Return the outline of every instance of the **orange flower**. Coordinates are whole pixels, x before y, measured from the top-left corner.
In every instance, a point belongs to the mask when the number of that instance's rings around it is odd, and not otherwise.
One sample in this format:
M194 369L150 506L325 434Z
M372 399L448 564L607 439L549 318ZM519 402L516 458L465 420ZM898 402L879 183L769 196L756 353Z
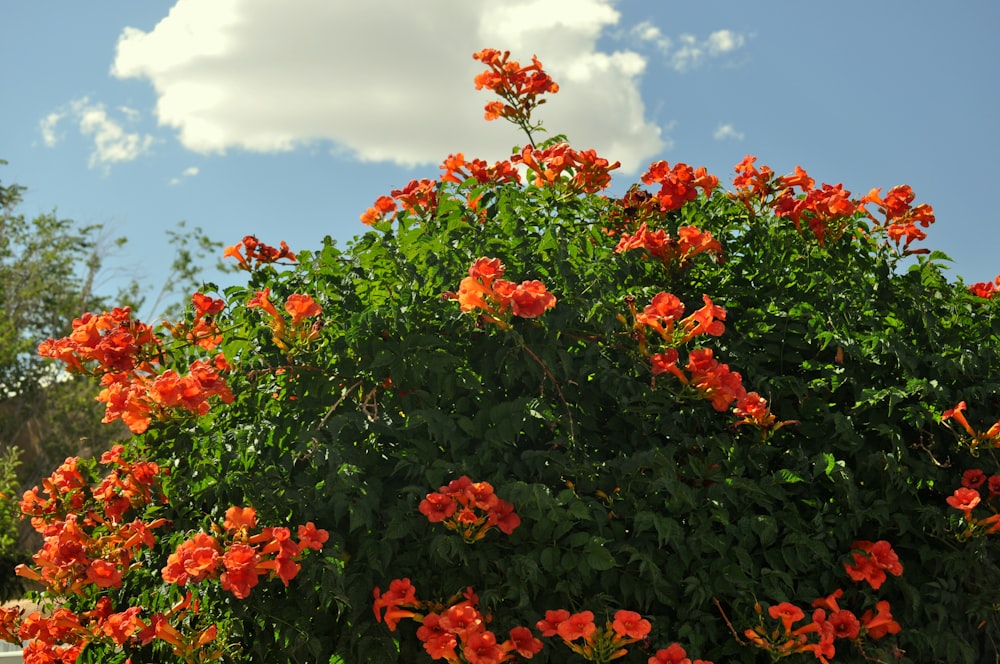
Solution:
M395 213L397 209L396 203L391 197L382 195L376 200L373 206L368 208L365 213L362 214L360 218L363 224L372 225L384 219L388 216Z
M323 548L323 544L329 539L329 532L323 529L318 529L312 522L308 522L304 525L298 526L299 549L301 553L306 548L319 551Z
M231 533L253 529L257 524L256 512L253 507L244 507L232 506L226 510L223 525L225 529Z
M537 280L523 282L516 287L511 297L512 309L514 315L526 318L535 318L541 316L545 311L554 307L556 303L556 297L548 292L544 284Z
M639 640L648 635L651 630L651 623L636 612L624 610L620 610L615 613L612 626L616 634L620 637L626 637L630 639Z
M890 609L889 602L884 600L877 602L875 613L870 610L866 611L861 620L861 624L865 628L867 635L874 639L878 639L888 634L895 634L901 632L901 627L897 622L893 620Z
M532 64L522 67L519 62L509 60L510 52L487 48L473 54L473 58L487 65L488 69L475 77L474 81L477 91L485 88L494 92L507 103L491 102L486 105L485 119L492 120L502 117L525 127L530 119L531 111L546 100L537 98L544 93L556 93L560 88L543 69L537 57L532 56Z
M584 611L572 615L560 622L557 628L558 635L565 641L572 641L580 638L587 639L596 631L596 626L593 621L595 617L591 611Z
M285 305L285 310L292 316L291 325L295 326L302 322L305 318L315 317L320 315L322 311L320 305L315 302L311 296L303 294L292 294L287 299Z
M776 605L769 607L768 612L771 618L780 619L784 630L786 634L791 632L791 625L803 619L806 616L802 609L788 602L783 602Z
M959 487L952 495L946 498L946 502L954 508L962 511L967 520L971 520L971 511L981 503L981 495L979 491L975 489L964 487Z

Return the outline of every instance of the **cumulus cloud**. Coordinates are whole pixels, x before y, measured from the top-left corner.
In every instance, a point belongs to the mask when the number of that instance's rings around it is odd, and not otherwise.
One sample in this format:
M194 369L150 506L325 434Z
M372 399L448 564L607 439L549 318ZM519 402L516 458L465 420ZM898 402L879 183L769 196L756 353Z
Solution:
M197 176L200 171L199 167L192 166L183 170L180 175L172 178L167 182L173 186L181 184L185 180Z
M127 130L126 125L133 124L137 121L139 113L135 110L127 107L117 109L125 120L119 120L109 114L104 104L91 101L87 96L73 101L64 107L47 115L39 124L43 142L48 147L54 147L64 138L58 131L59 125L65 121L74 123L81 134L93 141L93 147L90 154L88 164L90 168L100 167L106 170L113 164L132 161L150 151L155 139L150 135Z
M184 148L201 153L222 153L231 149L278 153L316 142L329 142L333 149L364 161L386 161L404 165L439 163L451 152L492 159L507 157L513 144L524 140L510 124L483 121L483 106L492 95L473 89L472 78L484 68L470 54L487 47L512 51L512 58L526 63L535 53L562 89L536 112L551 131L567 134L577 148L596 148L602 156L622 161L624 171L633 172L665 145L660 129L647 119L638 87L647 59L633 50L603 51L596 46L600 35L620 21L613 0L507 0L501 3L390 0L374 3L295 0L279 3L262 0L178 0L167 16L148 32L128 27L119 37L112 73L115 77L149 79L157 94L156 113L160 124L174 129Z
M638 42L652 46L665 56L667 64L676 71L684 73L703 64L710 58L715 58L729 54L743 47L747 40L747 36L727 29L716 30L701 40L695 35L684 33L672 39L662 34L660 28L647 21L635 25L628 34Z
M734 125L728 123L719 125L713 133L713 138L718 141L729 140L733 140L742 141L745 135L741 132L737 131Z

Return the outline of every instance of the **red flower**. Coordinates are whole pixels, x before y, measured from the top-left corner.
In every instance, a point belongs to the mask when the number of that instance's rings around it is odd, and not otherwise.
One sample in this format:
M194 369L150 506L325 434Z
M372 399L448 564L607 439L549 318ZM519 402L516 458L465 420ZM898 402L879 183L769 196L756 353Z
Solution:
M443 521L454 514L457 508L457 503L449 496L438 493L429 493L421 502L418 507L419 512L426 516L431 523L438 523Z
M867 635L875 639L881 638L887 634L897 634L901 629L900 625L892 618L888 601L879 601L876 605L876 612L874 613L870 610L866 611L861 620L861 624L865 628Z
M966 519L971 519L971 512L981 501L981 496L978 490L965 487L960 487L954 491L953 495L946 498L946 502L954 508L963 511Z
M874 543L867 541L855 541L851 548L856 550L852 553L853 563L844 563L845 570L854 581L867 581L873 589L879 589L887 577L886 572L896 576L902 575L903 569L897 556L887 541L881 540Z
M588 639L596 630L596 626L593 621L595 615L590 611L584 611L571 615L560 623L557 628L558 635L566 641L571 641L581 638Z
M329 539L329 532L323 529L318 529L312 522L308 522L304 525L298 526L299 549L300 552L307 548L314 550L321 550L326 541Z
M255 527L257 522L255 509L252 507L245 507L231 506L226 512L223 525L226 530L232 533L249 530Z
M654 655L648 659L648 664L692 664L691 660L687 657L686 651L677 643L673 643L666 648L658 650Z
M648 635L651 629L651 625L649 621L642 618L640 614L632 611L620 610L615 613L612 627L617 635L637 640L641 639Z
M536 628L540 631L542 636L549 637L558 635L558 629L560 624L570 618L570 612L563 609L546 611L545 618L536 623Z
M833 627L835 637L852 640L858 637L860 629L860 623L856 616L850 610L840 610L832 613L829 618L829 622Z
M539 652L543 647L542 641L535 637L527 627L519 626L510 630L509 649L514 651L524 658L529 659Z
M791 632L791 625L803 619L806 616L802 609L788 602L783 602L768 608L768 612L771 618L780 619L782 623L785 633Z
M979 489L987 479L984 472L980 469L968 469L963 474L961 484L964 487L972 489Z
M504 652L497 643L495 635L487 630L470 633L462 646L462 654L469 664L498 664L504 660Z
M512 310L515 315L525 318L535 318L541 316L545 311L554 307L557 299L548 291L543 283L536 280L522 282L516 287L511 298Z

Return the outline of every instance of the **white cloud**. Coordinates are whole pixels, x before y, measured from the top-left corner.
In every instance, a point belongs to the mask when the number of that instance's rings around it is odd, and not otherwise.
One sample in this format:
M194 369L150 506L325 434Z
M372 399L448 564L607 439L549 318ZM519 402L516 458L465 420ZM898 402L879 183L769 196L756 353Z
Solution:
M673 45L671 39L665 36L660 29L649 21L643 21L632 28L629 32L630 35L643 43L649 44L653 46L662 53L669 53Z
M744 140L744 133L737 131L733 124L720 124L713 134L713 138L720 141L730 139L740 141Z
M634 171L664 146L659 128L647 120L637 85L647 60L634 50L602 52L596 46L600 34L620 20L612 0L507 0L502 3L455 2L451 0L425 0L417 6L406 0L386 0L376 3L294 0L278 3L261 0L178 0L168 15L149 32L127 27L119 38L112 74L120 78L147 78L157 92L156 112L160 124L174 128L183 147L199 153L220 153L232 149L279 153L322 140L363 161L388 161L406 165L439 163L452 151L494 160L508 156L512 145L524 139L509 123L483 121L483 105L494 98L487 92L475 90L471 79L485 67L471 58L472 53L488 47L512 51L512 59L528 62L535 53L562 89L536 112L551 132L567 134L577 148L596 148L603 157L621 160L625 171Z
M172 178L168 181L168 184L173 185L179 185L186 179L194 177L198 175L200 171L199 167L192 166L183 170L180 175Z
M90 168L100 167L106 170L113 164L131 161L149 152L154 142L153 136L127 131L122 122L110 116L103 104L91 101L87 96L71 102L65 107L49 114L39 123L44 144L48 147L54 147L62 140L57 131L59 124L67 119L76 124L81 134L93 140L93 148L90 154L88 164ZM120 107L118 111L124 115L126 123L134 123L138 118L138 111L125 107Z
M52 112L41 121L39 126L44 144L48 147L54 147L61 139L56 130L59 123L65 116L65 112Z
M706 43L709 54L714 56L724 54L741 48L745 42L745 37L729 30L720 30L710 34L705 43Z
M646 20L636 25L629 31L629 35L641 43L651 45L665 55L667 64L677 72L684 72L702 65L709 58L714 58L729 54L744 47L748 36L725 29L714 31L702 40L691 34L682 34L672 39L663 35L659 28Z

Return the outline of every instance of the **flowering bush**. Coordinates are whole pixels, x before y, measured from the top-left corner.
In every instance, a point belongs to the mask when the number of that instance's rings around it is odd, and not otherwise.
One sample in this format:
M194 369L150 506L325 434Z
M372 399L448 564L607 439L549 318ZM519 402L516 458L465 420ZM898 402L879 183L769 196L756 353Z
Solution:
M441 178L415 180L379 198L360 217L368 230L343 249L329 241L314 251L270 247L251 235L225 251L247 272L247 285L194 295L188 318L154 329L122 310L81 316L70 337L43 341L40 352L101 380L108 419L122 418L136 435L87 475L82 461L69 461L22 502L46 543L24 574L46 585L38 615L0 614L0 638L29 641L28 661L178 661L399 662L609 661L690 664L688 651L721 663L761 660L979 662L994 658L999 638L996 548L995 527L996 431L1000 391L1000 297L944 278L945 256L919 247L935 215L905 185L856 197L838 184L817 184L803 168L782 176L750 156L736 166L731 189L702 168L657 161L620 198L602 194L618 164L557 137L542 142L535 110L558 88L535 57L526 67L488 48L475 56L488 67L475 84L500 96L486 106L486 118L510 120L528 141L495 165L454 152L443 161Z

